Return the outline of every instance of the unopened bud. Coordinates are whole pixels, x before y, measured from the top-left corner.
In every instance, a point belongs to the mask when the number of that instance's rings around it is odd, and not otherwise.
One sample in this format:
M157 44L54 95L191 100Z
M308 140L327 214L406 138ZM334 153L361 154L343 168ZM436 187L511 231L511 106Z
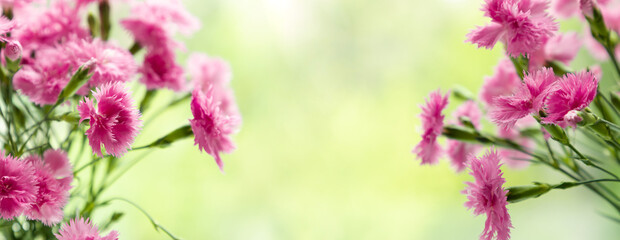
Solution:
M551 138L558 142L559 142L564 145L568 145L569 143L569 139L565 131L560 127L554 124L542 124L543 128L550 134Z
M564 119L569 125L574 126L582 122L583 118L578 114L578 111L574 110L570 110L564 117Z
M452 125L448 125L443 128L443 130L442 134L448 138L457 140L461 141L465 141L476 142L477 140L478 135L474 130L467 128L459 126Z
M580 126L590 126L594 124L599 120L598 116L595 115L589 111L578 111L572 110L565 116L565 120L570 121L568 122L572 123L574 122L570 120L570 118L574 118L575 123L576 123ZM574 114L576 116L573 116L573 112Z
M466 88L460 85L453 88L452 91L453 96L457 98L458 99L465 101L472 100L475 98L474 94Z
M522 186L510 187L508 188L507 199L508 202L513 203L525 200L531 198L535 198L550 191L552 188L550 185L542 183L535 183L535 185L529 186Z
M96 59L91 57L87 62L82 65L83 70L84 69L88 69L92 71L93 69L96 65L97 61Z
M19 59L22 55L22 48L21 44L17 41L11 40L13 41L8 41L5 48L5 56L12 61L15 61Z
M593 0L581 0L579 1L580 5L580 8L582 12L583 15L589 18L593 18L594 16L595 2L594 4Z

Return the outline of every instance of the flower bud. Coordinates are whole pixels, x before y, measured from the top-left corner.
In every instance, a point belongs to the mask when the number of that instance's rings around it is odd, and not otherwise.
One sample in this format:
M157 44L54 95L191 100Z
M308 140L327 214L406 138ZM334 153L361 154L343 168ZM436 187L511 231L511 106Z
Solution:
M442 134L448 138L457 140L461 141L465 141L476 142L477 140L478 134L473 130L468 128L452 125L444 126Z
M13 61L15 61L19 59L22 55L22 48L21 44L17 41L11 40L13 41L8 41L5 48L5 56L9 59Z
M568 145L569 144L569 140L567 135L564 130L560 127L554 124L542 124L543 128L550 134L552 139L559 142L564 145Z
M475 99L475 97L473 93L464 87L459 85L459 86L454 87L452 90L452 95L456 98L460 100L466 101Z
M590 18L594 18L594 14L595 4L593 1L594 0L580 0L579 2L582 13L585 17Z
M571 110L564 116L564 120L570 124L570 125L574 126L578 124L580 124L580 126L583 119L579 114L579 112L575 110Z
M550 191L552 188L550 185L542 183L536 183L532 186L523 186L509 187L507 195L507 201L511 203L515 203L521 201L531 198L535 198Z
M573 116L570 113L575 111L571 111L565 116L565 120L566 120L572 123L573 122L569 120L569 118L574 117L576 121L577 120L580 120L573 123L577 123L580 126L590 126L594 124L599 120L598 116L595 115L589 111L580 111L573 113L577 116Z

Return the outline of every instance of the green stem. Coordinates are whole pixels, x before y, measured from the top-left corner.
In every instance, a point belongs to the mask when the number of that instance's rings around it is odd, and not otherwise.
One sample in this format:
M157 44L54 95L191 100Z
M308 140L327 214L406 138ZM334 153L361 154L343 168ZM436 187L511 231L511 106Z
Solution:
M109 202L116 200L125 202L131 205L137 209L145 215L149 220L155 229L157 231L161 230L166 234L172 239L176 240L181 239L174 235L164 227L155 221L152 216L141 207L137 204L129 200L123 198L117 197L116 198L112 198L108 200L103 202L102 205L106 204Z
M134 42L132 46L130 47L129 52L133 55L134 55L143 48L141 44L137 42Z
M616 115L616 116L620 118L620 113L609 99L608 99L602 94L598 88L597 89L597 97L599 97L612 109Z
M608 45L610 44L603 44L603 45L611 60L615 68L618 75L620 76L620 67L619 65L613 49L609 46Z
M49 117L54 110L60 103L56 103L51 107L42 120L34 124L35 125L27 129L31 129L36 128L27 138L19 149L18 152L22 152L22 151L26 146L31 138L37 133L40 128L41 130L41 125L49 120L50 120ZM24 133L29 131L30 130L26 130Z
M533 154L523 150L515 149L533 157L537 159L542 163L547 165L557 170L576 181L580 181L579 179L565 170L560 167L555 167L551 164L546 161L545 161L539 156L535 154ZM598 195L606 201L620 213L620 206L615 202L599 190L588 184L584 185L592 191Z
M98 157L96 158L90 162L84 165L73 172L74 177L76 175L83 170L92 165L95 164L105 158L102 157Z
M585 164L589 166L593 167L608 174L612 176L616 179L620 179L620 178L613 173L595 164L576 149L572 144L568 144L568 147L579 156L578 160L580 160Z

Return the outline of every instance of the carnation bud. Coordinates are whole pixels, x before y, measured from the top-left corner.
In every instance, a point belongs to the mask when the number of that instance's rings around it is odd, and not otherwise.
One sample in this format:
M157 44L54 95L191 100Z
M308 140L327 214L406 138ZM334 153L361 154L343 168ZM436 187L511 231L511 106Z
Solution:
M594 124L599 120L598 116L595 115L588 110L582 111L578 111L572 110L565 116L565 120L566 120L572 123L578 123L580 127L581 126L589 126ZM575 122L570 120L574 120L570 118L574 118ZM574 114L575 116L571 115Z
M478 134L473 130L468 128L452 125L444 126L442 134L447 137L451 139L453 139L461 141L467 141L476 142L479 134Z
M475 98L473 93L464 87L462 86L457 86L453 88L452 91L453 96L460 100L466 101L468 100L472 100Z
M594 0L580 0L579 2L580 4L580 8L582 12L583 15L589 18L593 18L594 16L594 11L595 3L592 1Z
M564 120L570 124L570 125L574 126L579 123L581 123L583 119L579 114L579 112L575 110L571 110L564 116Z
M536 183L532 186L522 186L510 187L508 188L507 199L508 202L513 203L525 200L531 198L535 198L550 191L553 187L548 184L540 183Z
M5 48L5 56L9 59L13 61L15 61L21 57L22 53L22 48L21 44L17 41L13 41L15 40L11 41L8 41Z
M560 127L554 124L542 124L542 125L547 132L551 135L551 138L559 142L564 145L568 145L569 143L569 139L565 131Z
M91 57L86 63L84 63L82 67L83 69L87 69L92 70L95 65L96 65L97 61L96 59Z

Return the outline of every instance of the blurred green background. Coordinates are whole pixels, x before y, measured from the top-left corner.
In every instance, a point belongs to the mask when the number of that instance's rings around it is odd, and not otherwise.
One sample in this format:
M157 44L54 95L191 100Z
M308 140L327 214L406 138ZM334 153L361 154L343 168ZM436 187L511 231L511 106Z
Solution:
M483 1L459 0L396 0L374 1L346 0L189 0L184 2L189 10L201 19L203 28L186 42L188 49L226 58L233 67L234 77L232 82L243 117L242 131L234 137L239 150L224 156L226 174L220 174L211 156L199 152L190 139L176 143L172 147L153 152L121 178L106 195L122 196L139 204L164 226L183 239L261 240L266 239L477 239L484 226L485 216L474 217L463 205L465 198L460 192L471 177L465 173L456 174L445 159L437 166L420 166L411 151L420 138L419 107L427 93L438 88L444 91L458 84L477 92L484 75L490 75L501 54L501 45L492 51L479 49L464 42L466 33L475 26L487 23L479 9ZM617 224L603 218L597 213L609 211L608 206L583 189L553 192L537 199L509 205L514 227L512 239L546 240L619 239L620 231ZM119 201L99 212L94 220L103 222L113 210L124 210L127 214L115 227L123 239L168 239L165 235L157 233L141 213ZM186 123L191 116L188 103L178 106L145 128L136 145L149 142ZM554 182L564 180L561 176L542 167L534 166L521 171L504 168L508 185L522 185L537 181ZM576 66L585 66L592 61L583 49ZM575 20L562 25L562 30L581 27ZM167 92L162 98L172 97ZM117 28L116 34L125 34Z

